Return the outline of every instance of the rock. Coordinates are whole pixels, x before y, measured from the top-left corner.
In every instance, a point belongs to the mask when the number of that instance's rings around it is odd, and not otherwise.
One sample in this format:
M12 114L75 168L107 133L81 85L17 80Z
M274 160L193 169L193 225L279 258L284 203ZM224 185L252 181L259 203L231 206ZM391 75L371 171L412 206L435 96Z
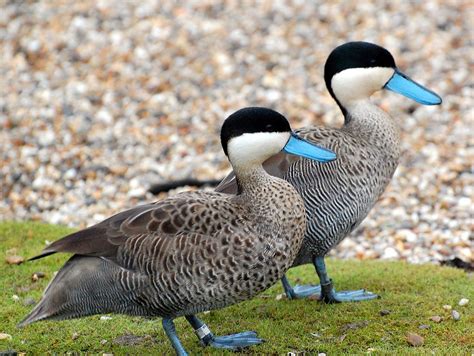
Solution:
M419 326L419 329L429 329L430 327L430 325L424 324L423 324Z
M365 320L363 321L359 321L351 323L346 324L341 328L342 332L344 332L348 330L354 330L359 329L365 327L369 324L369 321Z
M138 345L147 341L149 341L153 340L151 336L149 335L141 336L130 334L127 334L120 336L115 339L112 341L114 344L123 345Z
M100 319L102 321L107 321L112 319L112 317L110 316L101 316Z
M465 298L463 298L459 301L458 305L460 306L464 306L468 304L469 303L469 299Z
M387 247L384 251L382 256L379 258L384 259L397 259L399 256L399 254L397 250L392 247Z
M41 278L44 278L45 277L45 273L43 272L37 272L33 273L31 278L33 282L35 282Z
M424 344L424 338L421 336L417 334L409 332L406 337L408 343L412 346L416 347L420 346Z
M5 333L0 333L0 340L11 340L12 338L13 337L9 334Z
M80 334L81 333L75 332L74 331L71 337L72 340L75 340L79 338Z
M107 344L108 341L106 339L102 339L100 342L101 345L103 345Z
M286 296L285 294L279 294L275 297L275 301L276 300L278 301L283 299L287 297Z
M381 316L385 316L390 314L392 312L389 310L386 309L382 310L379 312Z
M10 255L12 256L7 256L5 260L6 260L6 263L11 264L18 265L24 262L24 258L22 256L16 255Z
M452 310L451 313L452 318L456 321L459 321L461 317L460 313L458 311L454 310Z
M450 305L443 305L443 309L447 310L448 311L452 309L452 306Z
M35 298L34 300L32 297L28 297L24 299L23 304L26 306L30 306L36 304Z
M433 316L429 319L436 323L440 323L443 319L442 317L435 315L437 316Z
M20 298L19 296L15 294L15 295L12 296L12 300L16 302L17 302L21 299Z

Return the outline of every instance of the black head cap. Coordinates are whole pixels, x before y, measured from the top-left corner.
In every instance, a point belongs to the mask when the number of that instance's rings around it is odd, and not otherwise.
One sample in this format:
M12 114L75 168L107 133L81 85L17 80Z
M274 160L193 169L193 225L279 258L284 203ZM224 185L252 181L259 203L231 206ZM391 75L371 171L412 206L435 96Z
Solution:
M239 110L230 115L224 122L221 131L221 144L226 155L228 154L227 149L227 144L230 139L246 133L269 132L290 132L291 130L290 126L286 118L279 113L271 109L260 107L248 107Z
M325 65L325 71L324 75L327 88L333 97L333 98L337 100L335 97L331 87L331 81L334 75L346 69L355 68L385 67L394 68L396 67L394 59L390 52L384 48L375 44L360 41L358 42L349 42L335 48L329 55Z

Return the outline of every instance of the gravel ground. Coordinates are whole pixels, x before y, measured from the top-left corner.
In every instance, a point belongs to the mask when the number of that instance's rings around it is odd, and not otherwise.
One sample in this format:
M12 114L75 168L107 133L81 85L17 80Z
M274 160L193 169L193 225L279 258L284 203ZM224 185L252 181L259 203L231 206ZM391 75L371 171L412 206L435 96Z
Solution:
M456 256L474 262L473 212L474 178L472 166L474 161L472 73L474 53L472 45L474 9L473 1L346 1L339 4L319 1L189 1L183 6L170 1L12 1L0 4L0 180L1 184L0 219L33 220L83 227L129 207L156 198L145 191L151 184L191 176L202 179L224 176L229 167L218 141L219 125L229 113L243 106L258 105L273 107L290 118L294 127L316 124L339 126L343 123L339 110L326 91L322 76L324 61L334 47L349 40L368 40L387 47L407 74L442 95L444 101L442 107L424 107L396 94L386 92L375 95L374 99L397 119L403 130L403 158L391 185L361 227L332 253L337 256L364 259L402 259L412 262L438 261Z

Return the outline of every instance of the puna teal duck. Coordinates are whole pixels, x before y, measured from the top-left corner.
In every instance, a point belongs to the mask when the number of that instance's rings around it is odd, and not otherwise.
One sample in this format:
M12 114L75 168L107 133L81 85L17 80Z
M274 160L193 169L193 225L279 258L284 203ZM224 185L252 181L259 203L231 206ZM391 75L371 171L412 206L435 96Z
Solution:
M327 89L340 108L344 117L344 125L340 128L319 127L315 126L298 129L297 133L309 141L323 146L335 151L339 159L327 164L321 164L305 159L295 159L283 153L273 157L264 163L265 170L271 174L283 178L292 184L304 199L308 223L303 245L292 266L313 263L320 280L320 285L298 286L292 288L286 277L281 280L288 298L302 298L316 294L327 303L375 299L378 295L362 290L339 292L335 290L326 270L324 256L347 236L362 222L381 195L392 178L400 158L400 135L398 125L387 113L370 101L370 96L378 90L387 89L403 95L424 105L439 105L442 99L436 94L410 79L399 70L392 55L385 49L375 44L364 42L349 42L334 49L326 61L324 75ZM221 192L234 193L238 190L232 172L215 190Z
M262 108L247 108L238 111L225 120L221 132L221 143L236 175L237 196L214 192L192 192L182 193L155 203L139 206L113 216L98 224L60 239L43 250L37 259L60 251L74 254L60 270L46 289L42 298L32 311L19 325L23 326L40 320L76 318L101 313L117 313L133 315L163 317L162 325L178 355L187 354L176 333L173 319L184 315L203 344L219 348L234 349L254 345L263 341L252 331L226 336L215 336L195 314L204 311L223 307L249 299L278 281L290 267L301 246L306 226L304 204L300 196L289 183L266 173L261 163L281 150L324 162L335 159L334 153L306 142L292 133L287 120L275 111Z

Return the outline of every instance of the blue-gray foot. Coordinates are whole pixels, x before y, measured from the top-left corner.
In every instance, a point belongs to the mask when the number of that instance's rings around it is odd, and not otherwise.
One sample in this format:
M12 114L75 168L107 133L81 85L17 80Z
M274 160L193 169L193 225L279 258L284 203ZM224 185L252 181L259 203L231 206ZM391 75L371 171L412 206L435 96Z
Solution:
M186 316L186 318L194 329L196 334L204 346L208 346L225 349L238 350L264 342L264 340L257 337L256 331L248 331L240 333L222 336L215 336L210 330L207 325L194 315Z
M363 289L351 291L343 291L337 292L334 288L331 280L328 285L322 285L322 292L319 299L328 304L344 302L356 302L370 300L380 298L377 294L372 293Z
M310 297L319 299L328 304L343 302L355 302L375 299L380 297L379 296L363 289L352 291L345 291L337 292L334 288L332 282L327 273L325 264L324 257L316 257L312 260L322 285L297 285L293 288L285 275L281 280L281 281L288 299L293 299L306 298Z
M330 279L326 270L325 262L323 256L319 256L314 258L313 259L313 264L319 277L321 286L321 290L320 299L324 302L329 304L333 303L348 302L355 302L375 299L380 296L362 289L361 290L349 291L336 292L333 286L332 280Z
M264 340L257 337L256 332L252 331L248 331L241 333L223 336L213 336L208 345L213 347L226 349L237 350L244 348L262 343Z
M320 285L297 285L292 287L285 275L281 280L285 293L288 299L300 299L307 298L313 296L319 296L321 291Z

